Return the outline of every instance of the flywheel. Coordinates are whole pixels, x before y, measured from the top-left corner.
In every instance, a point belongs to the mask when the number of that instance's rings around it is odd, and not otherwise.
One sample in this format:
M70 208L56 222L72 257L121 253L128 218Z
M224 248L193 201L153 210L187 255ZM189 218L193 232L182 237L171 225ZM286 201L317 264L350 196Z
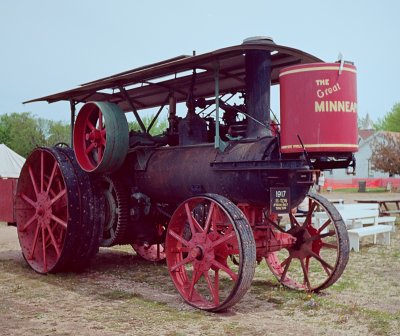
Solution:
M115 104L107 102L88 102L80 109L75 123L73 136L74 140L74 149L78 163L82 169L88 172L105 173L110 173L114 172L120 168L126 157L129 145L129 127L124 112Z

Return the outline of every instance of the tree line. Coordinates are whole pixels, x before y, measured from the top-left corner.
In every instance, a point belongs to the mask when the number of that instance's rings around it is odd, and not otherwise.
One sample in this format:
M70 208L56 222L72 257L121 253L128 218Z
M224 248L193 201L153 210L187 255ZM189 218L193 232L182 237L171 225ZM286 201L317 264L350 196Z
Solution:
M29 112L25 112L21 113L13 113L0 115L0 143L3 143L23 157L27 157L32 150L38 146L52 146L59 142L70 144L70 125L66 123L35 117Z

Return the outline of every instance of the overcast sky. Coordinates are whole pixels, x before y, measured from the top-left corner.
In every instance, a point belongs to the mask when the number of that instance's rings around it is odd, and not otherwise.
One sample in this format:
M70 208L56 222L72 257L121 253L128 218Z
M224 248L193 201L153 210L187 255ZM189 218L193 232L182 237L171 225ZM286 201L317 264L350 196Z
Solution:
M272 36L276 43L297 48L317 56L328 62L336 60L340 51L345 59L353 61L358 69L358 111L361 116L368 114L375 120L390 111L394 103L400 102L400 30L399 25L400 1L393 0L277 1L242 1L232 0L226 1L208 0L196 1L171 0L167 1L135 0L70 0L66 1L46 0L0 0L0 113L31 111L35 116L57 120L69 120L69 104L64 102L51 104L37 103L22 105L23 101L73 88L82 83L108 75L182 54L191 54L194 49L197 54L240 43L246 37L260 35ZM277 106L277 102L272 102L272 107Z

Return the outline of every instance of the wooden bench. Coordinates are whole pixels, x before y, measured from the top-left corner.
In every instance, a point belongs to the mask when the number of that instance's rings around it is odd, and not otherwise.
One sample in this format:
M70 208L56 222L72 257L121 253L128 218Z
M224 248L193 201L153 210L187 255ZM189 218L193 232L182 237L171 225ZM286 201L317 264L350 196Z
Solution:
M335 205L341 215L347 226L351 228L361 227L365 225L375 225L384 224L391 225L392 229L392 232L395 232L395 227L396 217L390 216L379 216L379 205L374 203L370 204L364 203L358 204L349 204Z
M360 239L363 237L373 235L378 235L379 239L374 242L379 244L390 245L390 234L392 230L392 225L373 225L369 226L351 229L348 230L350 250L354 250L355 252L359 252L360 246Z

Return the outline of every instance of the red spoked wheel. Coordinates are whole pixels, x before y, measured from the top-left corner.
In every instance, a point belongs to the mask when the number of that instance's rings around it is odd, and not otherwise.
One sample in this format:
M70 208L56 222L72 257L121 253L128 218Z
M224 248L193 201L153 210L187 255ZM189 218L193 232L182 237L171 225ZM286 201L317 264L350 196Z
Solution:
M86 257L92 257L98 248L99 240L99 231L91 214L96 210L89 211L89 206L94 204L93 200L87 198L88 194L80 186L83 182L82 177L74 168L73 164L66 155L57 149L39 148L32 152L22 168L17 188L15 207L18 235L19 240L23 255L29 266L39 273L45 273L77 269L86 261ZM88 191L91 187L90 182L86 187Z
M166 240L166 258L170 275L177 289L185 301L194 307L209 311L219 311L227 309L239 301L247 291L251 284L254 274L256 262L256 253L254 240L250 226L243 214L234 204L224 197L212 194L205 195L191 198L180 205L174 213L168 226Z
M69 204L67 192L67 184L65 180L59 164L56 158L51 152L44 149L38 149L33 152L26 162L21 172L17 190L16 211L18 235L23 254L29 265L36 271L40 273L45 273L50 272L55 269L62 258L64 244L67 233L69 214L68 208Z
M308 210L303 217L298 217L290 213L286 232L297 238L293 246L276 252L269 253L266 257L267 264L280 283L287 287L294 289L317 292L330 286L336 282L342 274L347 264L349 257L349 241L347 231L344 223L339 213L333 205L322 196L315 194L310 194L307 196ZM279 228L277 223L274 228ZM280 231L284 232L283 227Z
M121 166L125 159L128 150L129 140L129 130L127 121L124 112L115 104L104 102L87 102L80 110L74 126L74 149L78 163L82 169L88 172L95 172L99 173L114 172Z

